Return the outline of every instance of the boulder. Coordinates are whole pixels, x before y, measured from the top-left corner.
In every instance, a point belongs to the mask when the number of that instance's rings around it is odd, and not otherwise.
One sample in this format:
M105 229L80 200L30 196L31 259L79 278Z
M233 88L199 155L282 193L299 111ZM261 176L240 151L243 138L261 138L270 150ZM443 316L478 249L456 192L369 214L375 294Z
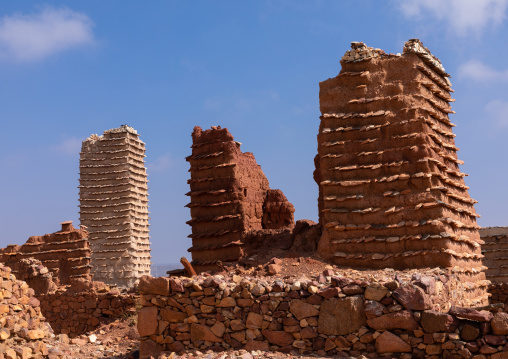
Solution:
M318 310L312 305L304 302L300 300L296 299L297 300L292 300L290 303L290 312L299 320L301 320L308 317L316 316L319 314L319 310Z
M422 312L420 324L427 333L434 333L443 332L450 333L455 331L456 327L455 321L453 317L448 314L435 311L428 310Z
M418 329L419 325L415 319L410 311L400 311L392 313L386 314L376 318L372 318L367 320L367 325L376 330L391 330L395 329L414 330Z
M430 298L426 295L424 290L419 287L409 283L408 283L401 286L393 291L392 295L405 309L412 310L425 310L430 309L432 304Z
M449 314L453 315L460 318L467 319L475 321L484 322L488 322L493 318L493 314L491 312L482 310L483 311L474 310L476 309L458 307L452 306L449 311Z
M138 312L138 321L137 325L139 336L142 337L157 334L158 328L158 322L157 317L158 311L157 307L142 307Z
M497 312L493 317L491 321L491 324L492 332L497 335L507 335L508 333L508 313L504 312Z
M377 353L381 354L384 353L397 353L412 352L412 346L406 342L399 337L395 335L388 331L386 331L377 337L375 345Z
M155 295L157 294L165 296L169 296L169 291L170 285L168 277L156 277L156 278L149 276L145 275L140 278L139 283L139 290L141 294L151 294Z
M366 322L363 301L363 297L348 297L344 298L333 298L325 300L320 307L318 325L318 332L327 335L346 335L358 331Z

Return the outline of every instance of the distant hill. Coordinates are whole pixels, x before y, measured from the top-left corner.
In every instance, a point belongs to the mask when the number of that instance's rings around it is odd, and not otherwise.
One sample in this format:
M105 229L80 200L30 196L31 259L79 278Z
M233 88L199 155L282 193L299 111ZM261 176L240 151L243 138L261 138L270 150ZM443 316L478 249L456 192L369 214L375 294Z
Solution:
M179 269L183 269L183 265L180 263L171 263L167 264L153 264L151 267L151 274L153 277L157 277L166 276L167 274L166 272L170 270Z

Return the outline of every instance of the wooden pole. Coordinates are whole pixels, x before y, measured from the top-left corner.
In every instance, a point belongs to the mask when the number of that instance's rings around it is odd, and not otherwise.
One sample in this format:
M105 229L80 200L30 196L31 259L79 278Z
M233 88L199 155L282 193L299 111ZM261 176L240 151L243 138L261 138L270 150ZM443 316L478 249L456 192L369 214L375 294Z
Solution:
M182 257L180 261L182 265L183 265L185 269L191 277L194 276L198 275L197 274L189 261L184 257Z

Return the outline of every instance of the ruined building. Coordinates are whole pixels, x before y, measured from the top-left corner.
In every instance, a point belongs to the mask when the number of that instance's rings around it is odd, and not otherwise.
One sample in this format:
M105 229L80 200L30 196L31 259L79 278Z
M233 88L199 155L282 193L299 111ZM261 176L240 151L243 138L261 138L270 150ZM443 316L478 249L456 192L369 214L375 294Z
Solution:
M48 269L54 280L61 285L67 285L74 279L81 278L87 280L91 280L90 269L90 263L91 257L89 243L87 238L88 232L82 228L78 230L74 228L71 221L61 223L62 227L60 231L42 236L31 236L25 244L21 245L10 245L0 250L0 262L11 268L21 279L28 273L22 273L25 265L23 260L32 258L41 262L44 267Z
M192 228L192 246L189 250L192 254L193 264L198 272L216 268L217 261L228 262L239 260L243 253L242 245L244 237L249 231L264 229L290 228L294 227L293 206L279 190L270 190L268 181L257 163L252 153L241 153L240 143L236 141L226 128L214 127L204 132L200 127L195 127L192 136L192 154L186 158L190 165L191 177L188 181L191 191L187 194L190 198L191 220L187 222Z
M451 84L441 62L416 39L405 42L403 54L386 54L381 50L368 47L362 43L352 43L352 47L341 60L342 68L338 76L320 83L320 98L321 122L319 128L315 178L319 185L320 223L324 226L318 253L338 265L355 268L393 268L397 269L431 267L451 268L461 274L478 298L484 296L485 277L480 246L483 242L480 238L476 221L475 201L469 196L459 165L463 163L458 158L449 114L453 112L449 103L454 101L450 96Z
M147 176L144 162L145 152L145 145L135 130L126 124L118 128L105 131L102 136L92 135L83 142L80 157L80 222L87 228L92 252L92 272L95 280L123 287L131 287L139 276L150 274L150 245L149 240Z
M485 227L480 230L481 239L485 242L482 246L482 252L485 256L483 260L485 266L487 266L486 275L489 280L495 283L508 283L508 227Z

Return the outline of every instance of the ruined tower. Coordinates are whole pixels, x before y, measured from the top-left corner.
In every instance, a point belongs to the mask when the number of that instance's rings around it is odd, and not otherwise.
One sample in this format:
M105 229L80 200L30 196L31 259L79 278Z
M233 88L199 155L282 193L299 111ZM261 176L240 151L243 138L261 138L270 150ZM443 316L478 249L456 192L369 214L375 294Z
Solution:
M189 206L192 219L187 222L192 228L192 247L188 249L192 253L193 265L198 272L217 268L216 263L237 261L243 254L242 244L245 234L252 230L260 230L264 228L294 228L294 209L281 191L270 190L268 181L252 153L241 153L240 143L236 141L226 128L214 127L205 131L196 126L192 134L192 154L185 159L189 162L191 177L188 181L191 191L187 194L190 198Z
M83 142L80 160L80 222L87 228L92 252L92 272L95 280L124 287L131 287L139 276L150 274L150 245L149 240L147 176L144 163L145 145L135 130L126 124L118 128L105 131L102 136L92 135Z
M386 54L381 50L368 47L362 43L352 43L352 47L341 60L342 68L338 76L320 83L320 100L321 120L318 137L318 152L314 177L319 185L320 222L324 227L319 246L319 253L339 265L355 268L396 268L446 267L461 275L470 286L471 297L478 296L479 303L485 300L485 277L480 246L483 242L480 238L476 221L475 201L470 197L459 167L462 163L458 158L449 114L453 112L449 103L454 101L450 96L451 84L441 63L418 39L407 41L402 54Z

